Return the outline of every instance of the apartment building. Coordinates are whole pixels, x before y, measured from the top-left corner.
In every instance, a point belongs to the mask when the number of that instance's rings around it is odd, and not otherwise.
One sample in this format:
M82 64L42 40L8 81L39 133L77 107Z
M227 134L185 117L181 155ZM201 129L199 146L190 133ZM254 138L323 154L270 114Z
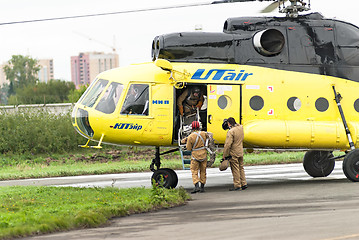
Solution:
M119 66L119 58L118 54L112 53L107 54L103 52L88 52L84 53L81 53L77 56L71 56L71 78L73 82L78 89L80 85L84 85L89 84L93 81L98 74L102 72Z
M46 83L50 81L48 80L54 79L54 70L53 59L40 59L38 63L38 64L40 67L40 69L38 73L38 77L40 82L44 82Z

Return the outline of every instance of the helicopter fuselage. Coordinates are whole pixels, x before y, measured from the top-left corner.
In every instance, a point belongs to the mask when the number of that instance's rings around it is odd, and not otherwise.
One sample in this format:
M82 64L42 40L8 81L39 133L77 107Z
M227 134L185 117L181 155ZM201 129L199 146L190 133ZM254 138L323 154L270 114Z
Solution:
M226 133L221 126L224 119L232 116L244 125L245 135L245 144L249 147L291 148L348 149L349 145L343 126L341 117L334 99L333 86L343 97L341 104L355 143L359 145L359 98L357 94L359 83L329 76L295 72L247 65L174 63L172 67L181 73L174 74L174 79L180 78L189 85L201 86L207 99L207 108L202 110L206 114L204 120L208 131L213 132L215 137L220 143L224 143ZM175 82L170 77L170 73L161 69L153 63L146 63L116 69L100 74L89 89L97 88L99 80L106 81L105 85L92 106L86 106L87 99L94 96L87 94L77 105L73 116L74 126L85 136L90 139L99 141L103 135L102 142L118 144L164 146L176 145L176 123L178 115L176 108L176 98L181 90L174 88ZM137 86L144 85L148 92L148 97L143 101L148 108L148 113L144 114L140 112L134 113L123 112L125 101L133 84ZM121 83L123 92L117 101L117 105L110 114L97 107L106 96L106 91L112 83ZM245 80L236 80L237 76L248 74ZM181 72L187 72L187 78Z
M273 17L243 18L228 19L225 24L223 33L207 33L199 32L166 34L155 38L152 45L152 58L154 62L121 67L101 73L91 85L75 106L72 116L74 126L81 135L91 140L105 143L127 145L172 146L178 145L179 113L176 100L187 87L198 86L207 100L200 112L201 122L204 129L212 133L219 144L223 144L226 137L226 131L222 129L223 120L233 116L244 128L244 146L249 148L304 149L318 149L303 160L310 169L306 171L313 176L328 176L335 166L331 151L336 150L353 150L359 147L359 29L354 25L336 20L324 19L320 14L308 14L294 19L286 17L282 18ZM348 178L354 181L359 181L359 162L356 150L351 152L345 172ZM321 162L330 162L324 174Z

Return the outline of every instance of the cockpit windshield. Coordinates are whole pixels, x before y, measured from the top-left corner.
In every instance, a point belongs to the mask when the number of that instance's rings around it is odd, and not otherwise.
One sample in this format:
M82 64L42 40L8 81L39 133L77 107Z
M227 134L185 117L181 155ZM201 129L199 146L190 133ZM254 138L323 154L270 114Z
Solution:
M100 95L108 83L109 81L101 79L100 78L90 90L88 94L85 97L82 102L82 104L88 107L93 107L97 100Z
M113 82L112 82L106 90L106 91L100 100L95 109L104 113L109 114L114 112L120 97L123 90L123 85L119 83Z

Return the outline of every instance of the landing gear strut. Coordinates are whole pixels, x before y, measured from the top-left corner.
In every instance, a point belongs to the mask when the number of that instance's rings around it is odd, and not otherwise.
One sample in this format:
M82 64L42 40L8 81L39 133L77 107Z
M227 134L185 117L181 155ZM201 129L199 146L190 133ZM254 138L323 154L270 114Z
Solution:
M349 144L351 150L345 157L343 163L343 171L347 178L352 181L355 182L359 182L359 149L355 149L355 146L353 142L352 137L345 119L343 111L340 102L342 98L340 94L336 92L335 87L336 86L332 86L334 92L335 98L343 123L347 136Z
M177 186L178 182L178 178L176 173L174 170L167 168L160 168L161 164L160 157L160 155L162 155L177 151L179 150L178 148L167 151L163 153L160 153L160 148L156 146L156 150L155 157L150 165L150 169L153 173L154 172L151 178L151 182L153 185L153 183L166 188L174 188ZM156 165L156 169L155 171L155 167Z

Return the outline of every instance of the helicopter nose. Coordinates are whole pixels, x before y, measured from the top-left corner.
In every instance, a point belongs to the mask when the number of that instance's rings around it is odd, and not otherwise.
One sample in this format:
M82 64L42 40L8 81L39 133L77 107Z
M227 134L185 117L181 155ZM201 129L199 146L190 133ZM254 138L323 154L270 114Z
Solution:
M77 107L75 107L72 113L72 122L75 129L79 134L87 138L92 138L94 134L94 132L90 124L89 119L89 115L88 111L85 110Z

